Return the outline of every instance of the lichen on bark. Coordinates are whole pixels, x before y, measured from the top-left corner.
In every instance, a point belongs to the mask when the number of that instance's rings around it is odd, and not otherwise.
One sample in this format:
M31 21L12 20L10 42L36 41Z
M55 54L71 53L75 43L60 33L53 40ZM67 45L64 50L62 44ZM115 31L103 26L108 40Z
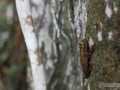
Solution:
M119 72L120 66L120 61L119 55L120 53L117 53L120 51L118 31L116 23L117 16L115 12L114 13L112 4L109 3L113 3L118 1L112 1L108 0L108 2L106 3L104 0L89 0L89 2L87 8L87 17L86 38L89 39L91 37L94 41L96 44L96 49L94 55L92 56L93 68L90 79L90 86L91 90L97 89L95 90L101 90L101 87L99 87L100 83L116 83L120 82L120 70ZM106 5L107 3L111 6L110 7L113 13L109 19L105 13ZM102 40L100 41L98 41L98 32L102 32ZM106 87L108 88L102 87L105 90L114 90L119 89L116 87L112 88ZM109 32L113 32L112 39L109 39Z

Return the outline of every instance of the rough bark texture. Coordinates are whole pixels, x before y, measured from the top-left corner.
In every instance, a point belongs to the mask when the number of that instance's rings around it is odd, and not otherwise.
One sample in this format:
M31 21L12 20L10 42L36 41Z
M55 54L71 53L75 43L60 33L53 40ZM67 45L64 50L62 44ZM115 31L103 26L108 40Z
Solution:
M68 88L72 90L79 89L87 90L88 89L94 90L94 89L98 90L102 88L106 89L119 89L116 87L112 88L108 87L104 87L104 83L117 83L119 82L120 74L119 67L120 69L120 58L119 53L120 55L119 36L119 22L120 24L119 17L119 5L118 5L120 2L116 1L108 0L107 1L101 0L91 0L87 1L77 0L75 1L67 1L69 2L68 6L69 11L68 12L70 15L70 22L71 24L72 22L75 28L72 28L73 33L72 31L70 38L69 36L70 32L69 33L67 36L69 37L70 41L71 49L71 62L70 66L72 67L72 72L69 73L71 74L65 77L68 78L69 78L67 83L71 84L71 86L70 88L68 84ZM81 74L82 72L80 67L80 74L78 70L78 67L79 69L80 65L77 66L78 61L79 57L78 53L79 53L78 49L78 45L77 44L79 40L80 42L83 38L88 39L86 40L92 39L95 44L96 42L96 49L92 57L93 69L91 73L90 78L87 80L84 79L84 75L82 78L81 76ZM85 22L86 18L85 16L87 13L87 22ZM67 50L65 47L64 51L61 51L61 53L66 51ZM60 62L62 58L62 56L60 56ZM71 27L73 26L70 24L70 28ZM118 8L118 12L117 10L116 8ZM68 64L70 61L69 59ZM66 43L64 42L63 42L64 44ZM69 54L66 55L69 56ZM74 16L73 14L74 11ZM85 33L85 38L84 36ZM73 82L68 82L71 81ZM78 12L77 10L78 8ZM85 11L86 9L86 13ZM85 28L85 32L84 30Z
M31 0L31 5L32 15L34 24L37 34L42 58L46 76L47 88L49 90L119 90L120 87L105 87L106 83L110 84L111 83L120 83L120 0ZM19 37L15 32L18 27L14 28L10 28L4 23L7 19L3 22L3 17L0 21L0 33L1 37L0 42L5 43L2 48L0 45L1 52L0 57L0 62L4 62L11 66L15 64L13 64L16 60L13 53L9 54L10 53L12 47L14 42L13 38L15 38L16 44L16 48L18 44L19 45L16 37ZM91 58L93 65L89 79L85 79L81 68L80 59L80 52L78 43L84 39L88 39L90 47L92 43L96 43L96 48ZM26 89L30 90L29 86L28 84L28 88L22 88L23 87L15 84L18 83L16 75L19 69L13 70L16 74L13 73L9 75L7 70L5 74L5 69L2 67L7 64L1 64L1 75L2 79L0 80L3 90L8 89L11 87L11 90L22 90ZM5 31L3 30L9 30L10 34L8 38L4 41L2 41L3 35ZM24 53L22 55L24 56L18 56L19 59L27 60L27 55L23 48ZM33 82L27 73L28 83ZM24 62L20 60L21 63L19 68L23 65L28 65ZM10 47L8 51L7 49L6 47ZM23 45L20 40L19 43L21 42L21 46ZM7 67L8 70L11 67ZM15 26L18 24L16 22ZM14 77L14 82L12 81ZM17 88L17 87L21 87L21 88ZM3 0L0 2L5 1ZM15 34L15 37L11 37L14 36ZM22 0L20 1L26 1ZM0 14L2 17L1 13Z
M87 15L88 20L87 21L86 38L92 38L96 44L96 48L93 58L92 56L93 64L93 68L90 79L90 86L91 90L97 89L95 90L101 90L102 87L105 90L118 90L118 88L116 87L112 88L108 87L104 87L104 83L119 83L120 81L120 56L119 58L120 52L120 48L119 43L120 45L119 28L119 11L119 7L118 3L120 3L119 0L116 1L108 0L106 2L103 0L89 0L87 8ZM112 14L109 18L109 15L110 13L104 13L111 9ZM102 39L100 41L100 38L98 34L99 32L103 32L101 34ZM106 9L108 4L109 8L110 9ZM118 10L116 13L115 9L118 8ZM110 33L112 33L111 38L110 35L109 37ZM100 86L101 82L103 84Z
M120 26L119 4L120 2L118 1L106 0L107 1L101 0L88 0L90 1L84 0L70 0L68 1L64 0L62 4L60 1L56 1L57 5L61 5L63 7L61 8L57 8L55 9L58 16L58 20L57 24L59 28L60 32L60 36L56 40L57 60L55 64L55 69L51 79L49 83L48 84L48 88L51 90L80 90L101 90L102 87L104 90L108 90L119 89L116 87L112 88L108 87L104 87L105 83L119 83L120 81L120 70L119 72L120 66L120 48L119 43L120 30L119 32ZM87 79L85 79L83 74L82 73L80 62L78 43L80 41L84 38L95 43L96 43L96 48L91 58L91 60L93 64L93 69L92 69L90 77ZM62 49L60 49L59 45L62 45ZM68 5L65 4L68 3Z

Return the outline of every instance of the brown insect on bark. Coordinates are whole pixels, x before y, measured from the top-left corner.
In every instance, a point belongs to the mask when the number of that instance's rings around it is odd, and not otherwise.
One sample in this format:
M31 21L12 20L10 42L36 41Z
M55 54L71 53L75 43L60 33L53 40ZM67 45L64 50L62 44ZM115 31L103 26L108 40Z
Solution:
M92 45L91 48L89 47L88 40L84 39L80 42L79 41L80 55L80 61L82 68L83 73L86 79L87 78L90 76L90 75L92 67L92 64L90 63L91 61L91 57L95 49L95 44Z

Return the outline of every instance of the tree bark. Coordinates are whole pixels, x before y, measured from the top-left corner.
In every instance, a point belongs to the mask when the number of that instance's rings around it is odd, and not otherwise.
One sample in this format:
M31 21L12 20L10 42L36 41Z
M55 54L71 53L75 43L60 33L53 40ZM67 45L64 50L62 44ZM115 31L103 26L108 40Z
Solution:
M19 18L20 23L24 37L28 51L31 64L33 79L35 86L35 90L46 90L46 85L45 76L43 64L42 62L43 62L40 55L39 54L38 44L37 39L34 28L33 21L31 14L30 5L29 0L16 0L16 5Z
M68 64L64 64L65 67L62 73L56 74L55 73L56 77L53 79L58 78L57 75L59 75L59 79L64 72L64 80L60 80L56 81L56 88L51 90L60 90L64 89L63 88L71 90L80 90L78 89L85 90L101 90L102 87L106 90L110 89L111 90L119 89L116 87L112 88L105 86L105 83L119 83L120 79L120 71L119 73L120 65L120 45L119 47L120 41L119 37L120 35L120 21L120 17L119 6L120 2L119 0L115 1L109 0L88 0L90 1L84 0L70 0L68 1L63 1L62 8L67 8L63 11L65 15L66 14L65 10L68 10L67 16L65 17L69 18L64 20L64 25L63 23L61 24L57 23L58 26L60 31L60 35L59 39L60 39L62 43L59 43L63 46L63 50L58 50L61 56L60 55L59 61L57 67L57 71L58 70L63 68L58 66L59 65L60 65L64 57L64 53L66 58L64 60ZM86 80L82 72L80 61L79 52L78 42L79 42L84 39L86 39L89 41L89 45L91 48L92 43L95 43L96 45L95 51L91 57L91 62L89 63L93 63L93 66L90 77ZM58 16L61 18L56 20L61 20L63 17ZM64 6L66 2L69 5ZM62 30L61 28L63 24L64 28ZM66 52L67 50L67 55L63 52ZM56 6L55 8L55 9L57 13ZM58 14L62 16L63 14ZM64 37L66 41L62 40L64 39ZM68 26L65 24L69 24ZM58 21L61 22L63 22L62 21Z

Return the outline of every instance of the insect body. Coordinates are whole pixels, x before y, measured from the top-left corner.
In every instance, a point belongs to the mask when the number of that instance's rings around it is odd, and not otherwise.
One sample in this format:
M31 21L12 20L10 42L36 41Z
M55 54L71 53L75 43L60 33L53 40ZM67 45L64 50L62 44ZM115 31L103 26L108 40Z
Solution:
M83 39L80 43L79 41L80 53L80 60L82 68L82 70L85 76L85 78L88 78L90 75L92 67L92 64L90 63L91 59L91 57L95 49L95 44L92 45L90 49L87 39L86 41L86 39Z

